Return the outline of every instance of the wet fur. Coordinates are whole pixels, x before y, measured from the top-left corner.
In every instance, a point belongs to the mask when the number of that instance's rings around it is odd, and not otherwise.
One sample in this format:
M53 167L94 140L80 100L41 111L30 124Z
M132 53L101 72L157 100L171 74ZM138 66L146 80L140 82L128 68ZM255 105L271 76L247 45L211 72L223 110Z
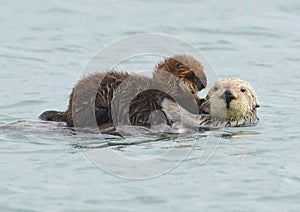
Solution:
M189 113L189 112L176 103L165 99L162 104L163 109L169 120L174 124L173 128L180 127L180 130L187 129L208 129L224 127L234 127L254 125L258 122L257 109L259 106L257 95L252 87L245 81L234 78L231 78L222 80L215 83L208 93L208 94L201 105L201 110L204 112L199 115ZM231 101L228 108L222 96L226 90L230 90L234 94L235 99Z
M40 115L40 119L49 121L66 122L69 127L78 127L89 128L95 126L94 119L99 128L103 128L108 126L112 126L116 123L122 123L150 127L152 121L151 116L153 111L162 111L161 103L166 98L176 101L190 112L197 113L199 109L197 106L201 101L196 95L196 93L206 87L206 76L202 65L192 57L183 55L178 55L171 58L167 58L156 66L152 78L147 77L135 74L130 74L123 72L110 71L105 73L94 73L89 75L78 81L70 95L68 108L65 112L51 111L47 111ZM163 112L158 114L158 118L154 117L154 122L169 122Z
M259 107L258 98L256 93L249 83L243 80L235 78L229 78L216 82L213 86L208 93L202 105L202 109L208 112L212 116L217 118L229 120L234 121L244 119L250 116L256 116L256 108ZM226 90L230 91L235 98L231 101L229 106L227 106L225 101L222 97Z

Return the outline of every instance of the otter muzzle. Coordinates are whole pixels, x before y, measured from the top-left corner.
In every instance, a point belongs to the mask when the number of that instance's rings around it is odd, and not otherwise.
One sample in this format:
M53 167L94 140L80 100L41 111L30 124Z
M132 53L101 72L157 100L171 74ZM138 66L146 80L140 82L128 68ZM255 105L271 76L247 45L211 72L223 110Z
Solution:
M226 90L221 96L221 98L222 98L224 99L226 103L226 107L229 108L230 106L230 102L234 99L236 98L230 90Z

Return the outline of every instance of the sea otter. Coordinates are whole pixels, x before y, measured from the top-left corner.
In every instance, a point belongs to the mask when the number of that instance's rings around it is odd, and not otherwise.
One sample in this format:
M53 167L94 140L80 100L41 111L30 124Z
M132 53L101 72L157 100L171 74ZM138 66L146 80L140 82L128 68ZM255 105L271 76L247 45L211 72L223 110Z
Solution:
M243 80L234 78L229 78L216 82L209 91L202 104L201 107L202 114L198 115L192 114L173 101L166 99L162 102L163 110L168 118L168 119L173 121L174 127L180 129L180 131L184 131L189 128L192 129L206 129L226 127L236 127L253 125L258 122L257 112L256 110L259 106L257 94L256 93L249 83Z
M178 102L181 106L190 112L198 114L199 110L198 106L202 102L195 94L207 86L207 81L204 67L196 60L193 57L185 55L177 55L173 57L167 58L158 64L155 68L152 78L140 75L124 72L110 71L103 73L96 72L85 77L77 82L70 95L68 108L65 112L51 111L47 111L41 114L39 118L47 121L66 122L69 127L81 127L86 128L93 127L95 119L98 127L103 128L110 127L120 123L149 127L152 123L152 114L159 116L153 119L157 122L165 121L169 123L162 110L161 103L166 98Z

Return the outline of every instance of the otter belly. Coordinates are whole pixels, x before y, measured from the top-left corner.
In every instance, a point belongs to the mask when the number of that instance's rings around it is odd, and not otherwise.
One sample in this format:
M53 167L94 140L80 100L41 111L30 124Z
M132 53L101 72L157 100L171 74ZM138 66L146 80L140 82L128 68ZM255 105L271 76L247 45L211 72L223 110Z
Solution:
M47 135L70 135L74 134L71 129L67 127L66 123L62 122L55 122L36 120L20 120L14 122L2 125L0 125L0 132L14 133L18 133Z

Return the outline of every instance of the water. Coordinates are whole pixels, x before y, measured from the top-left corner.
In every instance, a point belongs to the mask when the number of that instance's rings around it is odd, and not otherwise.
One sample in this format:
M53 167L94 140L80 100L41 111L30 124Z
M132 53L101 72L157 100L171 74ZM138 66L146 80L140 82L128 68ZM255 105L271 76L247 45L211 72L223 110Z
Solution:
M20 133L0 133L0 183L0 207L2 211L13 210L45 211L56 210L70 211L90 210L119 210L123 211L164 209L168 211L181 210L197 211L202 210L300 210L300 185L299 108L300 77L299 73L300 27L299 23L300 6L297 0L282 1L226 1L226 4L218 1L137 1L96 1L90 0L82 2L67 1L31 2L7 1L1 3L0 22L1 26L0 47L0 124L22 119L34 119L43 111L47 109L65 110L69 93L80 74L80 70L98 49L117 39L143 32L155 32L171 34L187 41L205 54L214 66L220 78L235 76L249 81L258 93L261 106L259 110L260 123L256 127L231 130L224 134L216 153L204 166L198 166L197 160L205 139L197 135L189 135L197 139L196 146L187 160L171 171L159 177L146 180L127 180L112 176L98 168L87 158L82 148L78 148L78 138L70 136L33 135ZM193 144L187 139L179 137L175 139L124 146L111 146L117 151L133 157L144 157L156 155L175 145L183 149ZM153 60L130 64L137 69L148 69L153 67ZM103 138L90 138L91 142L107 143ZM126 142L138 139L129 137Z

